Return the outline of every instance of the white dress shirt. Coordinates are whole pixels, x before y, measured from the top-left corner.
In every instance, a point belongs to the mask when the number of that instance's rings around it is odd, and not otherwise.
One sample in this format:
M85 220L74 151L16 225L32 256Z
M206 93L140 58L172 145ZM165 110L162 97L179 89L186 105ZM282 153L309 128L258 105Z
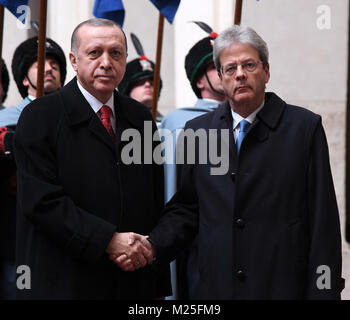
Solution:
M246 120L247 121L251 124L253 123L255 119L257 114L264 106L264 100L261 105L252 113L248 116L249 117L244 118L232 110L232 108L231 107L231 111L233 119L233 122L234 138L236 142L240 129L240 123L242 120Z
M99 112L102 106L106 105L110 107L112 111L111 114L111 125L114 132L115 134L116 130L116 121L114 103L114 94L112 94L108 101L105 103L100 102L99 100L92 95L85 89L83 87L79 82L77 79L77 83L78 87L85 98L87 100L91 107L98 116L100 119L100 114Z

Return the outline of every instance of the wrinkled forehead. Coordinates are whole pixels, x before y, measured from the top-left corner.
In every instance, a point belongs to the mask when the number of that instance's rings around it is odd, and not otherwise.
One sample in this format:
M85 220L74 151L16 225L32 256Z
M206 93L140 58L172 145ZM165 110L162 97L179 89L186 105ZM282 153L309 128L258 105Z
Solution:
M95 41L98 41L102 43L109 43L114 42L122 45L126 48L126 43L125 36L122 30L116 26L99 26L83 25L78 31L77 35L80 46L90 44Z
M225 62L227 63L228 61L233 62L240 62L251 59L256 60L260 59L259 58L259 53L257 49L251 45L250 44L240 43L234 43L229 46L223 49L220 55L220 60L221 64L225 64Z

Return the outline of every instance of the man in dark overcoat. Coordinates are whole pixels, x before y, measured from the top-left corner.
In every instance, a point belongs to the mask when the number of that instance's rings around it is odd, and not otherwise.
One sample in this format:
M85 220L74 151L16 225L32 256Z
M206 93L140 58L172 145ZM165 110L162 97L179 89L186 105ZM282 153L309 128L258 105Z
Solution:
M270 76L267 44L255 31L248 27L236 25L220 33L214 44L214 61L228 100L219 106L217 110L189 121L185 128L198 132L199 128L210 136L209 129L217 130L217 139L190 145L190 140L184 136L184 154L195 150L196 161L188 161L180 167L178 191L167 205L165 214L158 225L151 233L149 239L153 244L153 253L157 260L171 261L198 234L199 294L201 299L338 299L345 283L341 277L341 237L337 205L330 167L327 142L320 116L300 107L289 105L274 93L265 93L265 86ZM224 154L227 146L228 169L217 174L218 165L211 155L203 160L203 146L210 147L214 140L221 147L218 151ZM116 263L123 264L122 259L116 259ZM228 133L228 139L220 139Z
M35 100L21 114L15 136L15 154L18 170L18 212L16 265L25 266L21 279L23 283L17 291L19 299L144 299L160 298L171 294L169 264L142 267L150 261L145 246L138 241L130 241L128 232L148 234L160 218L163 204L163 168L153 161L127 164L122 160L122 149L128 143L121 138L125 130L134 130L142 135L140 149L156 148L156 142L146 146L143 141L145 122L149 124L153 132L157 130L148 108L114 90L124 75L127 55L127 47L125 35L121 28L112 21L101 19L92 19L81 23L73 33L70 60L77 76L58 92ZM134 259L126 270L135 272L126 272L111 262L108 254L125 254ZM30 269L30 289L26 283L25 271Z
M16 168L13 151L13 143L14 133L20 115L23 109L29 105L36 98L37 80L37 73L38 65L37 61L38 47L38 37L33 37L20 43L14 52L11 65L12 73L19 92L23 99L18 105L7 107L3 110L0 110L0 204L1 208L0 221L0 299L15 299L16 291L15 244L16 238L16 193L17 187ZM50 38L46 38L45 45L45 57L43 85L44 94L49 94L56 91L64 85L66 74L66 57L60 45ZM8 82L5 82L4 88L8 89ZM8 74L6 69L7 79Z

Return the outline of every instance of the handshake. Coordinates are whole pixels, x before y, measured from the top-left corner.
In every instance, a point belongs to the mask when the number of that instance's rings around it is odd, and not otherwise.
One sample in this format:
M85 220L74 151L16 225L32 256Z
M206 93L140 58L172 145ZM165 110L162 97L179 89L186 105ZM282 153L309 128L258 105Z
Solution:
M109 259L116 264L125 271L133 271L137 269L145 267L148 264L152 264L153 259L155 255L154 249L151 243L147 240L148 236L143 236L136 233L131 232L129 233L115 233L106 249L107 254L109 255Z

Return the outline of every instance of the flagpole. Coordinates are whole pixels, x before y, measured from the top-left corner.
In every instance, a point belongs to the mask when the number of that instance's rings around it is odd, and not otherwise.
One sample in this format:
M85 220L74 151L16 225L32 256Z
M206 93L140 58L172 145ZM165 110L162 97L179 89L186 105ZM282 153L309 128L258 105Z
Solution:
M2 78L2 54L3 40L3 36L4 18L4 6L0 4L0 82Z
M46 31L46 26L47 4L47 0L40 0L40 9L39 24L38 47L38 60L37 83L37 91L36 96L37 98L43 95L44 83L45 58Z
M155 121L156 119L159 94L160 86L160 67L161 63L162 47L163 38L164 26L164 16L160 13L159 12L158 31L157 44L156 55L156 59L154 75L154 88L152 106L152 115L154 119Z
M234 19L234 23L235 25L239 25L241 22L242 8L242 4L243 0L236 0L235 9Z

